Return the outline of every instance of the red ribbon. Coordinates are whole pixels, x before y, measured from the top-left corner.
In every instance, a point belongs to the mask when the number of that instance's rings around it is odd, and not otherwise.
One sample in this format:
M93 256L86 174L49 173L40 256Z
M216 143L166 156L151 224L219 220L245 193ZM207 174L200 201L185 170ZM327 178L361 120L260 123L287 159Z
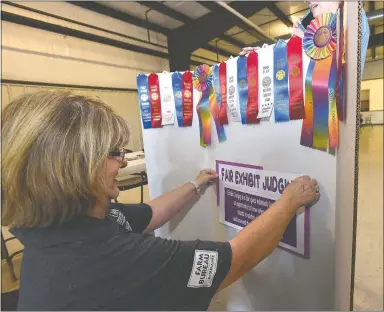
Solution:
M247 124L253 124L261 122L257 119L258 111L258 54L253 51L248 55L247 62L247 69L248 91L248 98L246 112L246 118Z
M182 102L183 122L183 126L190 126L192 125L193 115L193 91L192 78L192 74L190 71L186 71L183 75L182 80Z
M342 98L340 94L340 81L342 73L343 65L342 67L342 62L344 55L344 5L344 1L341 1L339 11L339 23L340 27L339 32L338 55L337 72L336 95L336 99L337 113L340 121L344 121L344 110L342 100Z
M157 74L153 73L148 76L149 94L150 94L151 112L151 124L152 128L158 128L162 127L161 125L162 121L161 108L161 101L159 83L159 79Z
M287 45L288 62L289 80L289 92L290 102L289 106L290 110L290 120L294 120L303 119L305 116L304 106L303 89L303 79L302 56L302 39L297 36L293 36L289 41Z
M220 123L221 125L228 124L227 111L227 95L226 74L226 64L225 62L221 62L219 66L219 78L221 93L221 103L219 111L219 117Z

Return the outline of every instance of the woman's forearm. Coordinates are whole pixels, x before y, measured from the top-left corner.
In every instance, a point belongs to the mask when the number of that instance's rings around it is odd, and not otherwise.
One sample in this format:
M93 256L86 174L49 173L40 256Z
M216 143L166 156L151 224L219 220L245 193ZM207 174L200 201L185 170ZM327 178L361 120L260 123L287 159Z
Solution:
M194 185L189 182L180 187L157 198L146 203L152 208L152 217L151 221L146 230L146 232L152 231L160 227L170 220L174 216L180 212L186 205L189 202L197 196L196 189Z
M231 284L241 277L271 253L276 247L289 223L294 215L297 208L288 201L284 200L278 200L261 215L240 231L230 242L232 250L232 261L231 268L228 275L220 287L219 291Z

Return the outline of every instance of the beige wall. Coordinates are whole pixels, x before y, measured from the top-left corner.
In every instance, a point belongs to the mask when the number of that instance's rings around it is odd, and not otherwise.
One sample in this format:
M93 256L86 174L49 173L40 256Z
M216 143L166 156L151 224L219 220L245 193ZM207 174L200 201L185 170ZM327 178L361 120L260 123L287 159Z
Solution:
M2 22L2 78L7 79L66 84L126 88L136 88L136 75L142 72L161 72L169 69L169 60L93 42L7 22ZM146 29L125 23L78 7L65 2L23 2L23 4L37 9L101 27L142 39L148 38ZM133 44L166 52L167 48L159 48L130 39L70 23L36 13L2 4L2 10L12 13L82 31ZM167 46L166 37L160 34L150 32L151 42Z
M100 98L103 101L114 108L117 112L126 119L130 127L130 141L126 148L136 151L143 149L141 121L137 95L136 92L108 91L101 90L75 89L68 89L71 91L78 94ZM22 94L33 92L40 90L51 90L64 89L62 88L43 87L35 86L30 86L6 84L2 84L1 88L2 92L2 109L7 106L8 103L16 97Z
M382 78L380 79L368 80L362 81L361 88L361 90L369 90L369 95L370 109L371 111L376 110L382 110L384 109L383 98L384 94L383 93L383 84L384 82Z
M136 75L140 73L161 72L169 69L169 60L76 38L7 22L2 22L1 37L2 58L1 67L2 79L35 82L69 85L94 86L95 90L83 89L73 89L74 92L98 97L111 106L127 120L131 128L131 141L127 148L134 150L142 150L141 120L138 100L136 92L100 91L97 87L136 89ZM134 39L147 40L148 33L146 29L117 20L64 2L23 2L22 5L35 9L124 34L131 36L131 39L61 20L53 17L4 4L1 9L7 12L66 27L160 51L167 52L167 48L154 47L151 43L143 43ZM7 105L9 101L18 95L27 92L32 92L41 88L37 86L15 85L2 85L2 106ZM150 39L152 43L167 46L167 39L165 35L150 31Z

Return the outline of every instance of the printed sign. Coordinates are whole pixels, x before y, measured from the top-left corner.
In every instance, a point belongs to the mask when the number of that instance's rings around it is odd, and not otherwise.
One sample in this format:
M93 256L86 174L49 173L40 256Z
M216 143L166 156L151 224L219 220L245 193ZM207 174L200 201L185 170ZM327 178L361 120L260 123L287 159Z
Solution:
M262 167L243 164L220 161L216 161L216 169L219 176L217 191L217 203L220 208L220 222L236 229L242 229L267 210L275 201L279 199L285 188L290 182L300 175L263 170ZM283 249L292 253L297 254L305 258L309 258L309 209L305 207L301 207L289 224L278 246Z

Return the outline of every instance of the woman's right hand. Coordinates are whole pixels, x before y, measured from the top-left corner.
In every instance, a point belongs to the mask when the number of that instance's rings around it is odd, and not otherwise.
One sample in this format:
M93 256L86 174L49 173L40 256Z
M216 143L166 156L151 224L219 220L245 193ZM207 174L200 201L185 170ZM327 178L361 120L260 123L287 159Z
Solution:
M282 195L282 197L295 207L296 210L304 206L309 205L319 200L320 196L318 184L316 180L312 179L308 176L303 176L297 178L290 183L285 189Z
M239 55L244 56L245 56L254 51L255 52L257 52L258 49L260 49L260 47L244 47L240 53L239 54Z
M302 29L298 26L301 24L301 20L299 19L297 19L293 24L292 35L298 36L298 37L302 38L304 37L304 33Z

